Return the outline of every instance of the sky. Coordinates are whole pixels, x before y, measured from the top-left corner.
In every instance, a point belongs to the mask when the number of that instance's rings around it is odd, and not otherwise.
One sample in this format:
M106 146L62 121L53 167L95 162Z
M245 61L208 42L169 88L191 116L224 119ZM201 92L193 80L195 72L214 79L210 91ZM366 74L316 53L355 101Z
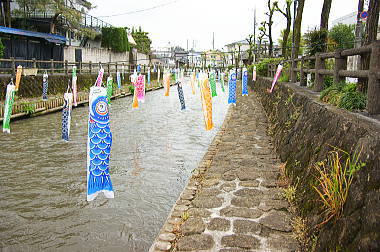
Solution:
M96 7L90 11L90 14L114 26L129 27L137 27L141 26L143 30L149 32L153 48L159 48L178 45L186 49L190 49L194 46L197 51L212 49L213 32L215 40L214 45L215 49L221 49L227 44L247 38L249 34L253 34L254 20L254 8L256 8L256 19L258 24L268 18L265 14L267 10L267 0L149 0L106 0L89 0ZM323 0L306 0L304 9L302 27L303 33L319 24ZM358 0L333 0L330 15L330 21L356 11ZM278 12L274 15L273 34L274 40L276 43L281 30L286 27L286 19ZM284 6L285 0L279 0L279 7ZM150 10L135 12L141 10L150 8ZM129 13L124 15L119 14Z

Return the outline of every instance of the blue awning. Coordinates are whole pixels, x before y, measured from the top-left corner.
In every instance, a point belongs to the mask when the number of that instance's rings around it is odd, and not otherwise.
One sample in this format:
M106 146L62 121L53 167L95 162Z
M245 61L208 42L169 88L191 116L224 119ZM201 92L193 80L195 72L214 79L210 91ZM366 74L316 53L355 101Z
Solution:
M0 27L0 33L10 34L22 36L32 37L37 38L41 38L46 40L49 42L59 44L65 44L66 42L66 38L63 36L52 34L38 32L30 31L19 29L12 28L1 26Z

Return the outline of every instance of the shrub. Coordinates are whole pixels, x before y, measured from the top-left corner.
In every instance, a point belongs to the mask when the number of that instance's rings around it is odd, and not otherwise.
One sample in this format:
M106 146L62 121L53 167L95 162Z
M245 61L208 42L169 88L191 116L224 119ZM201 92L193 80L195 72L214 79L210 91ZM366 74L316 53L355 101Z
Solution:
M350 111L355 110L361 110L365 109L366 105L366 97L363 93L356 91L351 91L343 94L340 100L338 107L343 108Z
M356 83L345 83L343 82L341 83L334 84L327 88L322 91L320 95L321 100L328 103L350 111L355 110L363 110L366 106L366 97L363 93L356 91L357 87Z
M277 65L278 64L285 59L283 58L265 58L256 64L256 69L258 77L259 76L266 76L268 72L268 64L273 64ZM253 65L249 68L247 69L251 69L250 72L252 69Z

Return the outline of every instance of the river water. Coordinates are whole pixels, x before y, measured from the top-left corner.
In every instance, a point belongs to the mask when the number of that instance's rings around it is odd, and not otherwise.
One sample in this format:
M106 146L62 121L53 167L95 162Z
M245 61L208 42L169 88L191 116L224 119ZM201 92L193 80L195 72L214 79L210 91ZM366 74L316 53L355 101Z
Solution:
M193 97L189 84L184 84L184 91L187 109L181 112L176 86L171 87L170 96L165 98L163 89L146 93L146 101L137 109L131 109L131 97L114 100L110 108L111 128L113 135L110 169L116 199L105 199L102 194L92 202L86 202L86 153L88 106L73 110L71 137L70 143L61 141L61 113L56 113L11 123L11 135L0 134L1 149L0 154L0 247L5 251L147 251L165 220L172 206L183 189L192 172L198 165L222 123L228 108L226 95L218 88L219 97L213 97L213 116L215 127L212 131L205 131L199 92Z

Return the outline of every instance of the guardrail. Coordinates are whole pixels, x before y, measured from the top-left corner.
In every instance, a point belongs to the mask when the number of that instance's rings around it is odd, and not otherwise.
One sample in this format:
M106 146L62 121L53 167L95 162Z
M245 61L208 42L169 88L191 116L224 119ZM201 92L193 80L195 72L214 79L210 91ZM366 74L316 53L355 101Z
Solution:
M300 86L307 86L306 75L307 73L311 73L315 74L313 90L319 92L323 90L324 75L333 76L334 83L338 83L344 81L346 77L359 78L367 79L368 83L367 96L367 110L370 115L380 114L380 41L375 41L372 44L358 48L343 50L339 50L329 53L318 53L314 56L304 56L300 58L284 61L290 63L290 81L295 83L297 80L297 72L300 76ZM370 60L369 69L353 70L347 70L347 56L356 56L357 55L364 56L369 54ZM332 70L325 68L325 59L334 59L334 69ZM268 70L268 76L274 77L277 66L269 63ZM314 65L314 68L308 68L307 65Z

